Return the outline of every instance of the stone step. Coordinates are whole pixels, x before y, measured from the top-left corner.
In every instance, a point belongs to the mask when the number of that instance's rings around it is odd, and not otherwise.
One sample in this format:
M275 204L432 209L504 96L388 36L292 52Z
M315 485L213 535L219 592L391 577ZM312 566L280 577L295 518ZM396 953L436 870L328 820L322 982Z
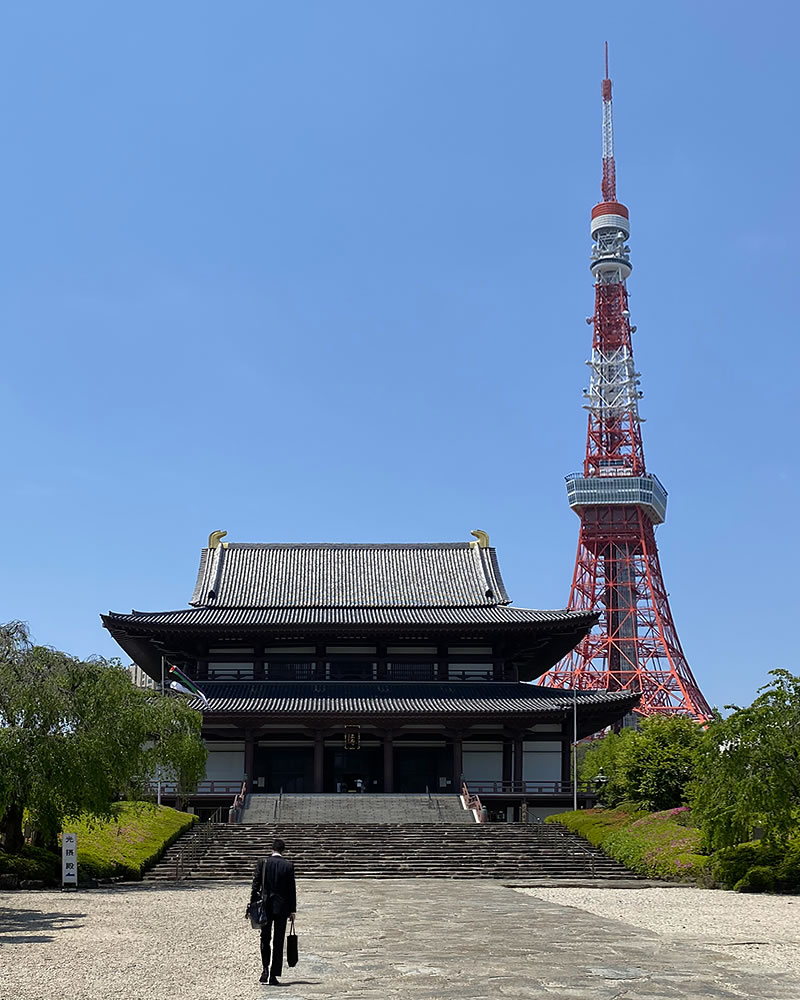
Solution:
M256 862L267 854L274 835L287 840L288 856L297 864L299 878L410 878L509 879L513 880L591 878L603 881L629 880L635 876L584 841L554 826L511 824L450 826L438 823L385 824L365 823L280 823L276 824L220 825L202 830L203 839L196 856L187 859L184 877L199 880L250 881ZM146 877L152 881L174 881L178 853L200 835L196 829L178 840Z

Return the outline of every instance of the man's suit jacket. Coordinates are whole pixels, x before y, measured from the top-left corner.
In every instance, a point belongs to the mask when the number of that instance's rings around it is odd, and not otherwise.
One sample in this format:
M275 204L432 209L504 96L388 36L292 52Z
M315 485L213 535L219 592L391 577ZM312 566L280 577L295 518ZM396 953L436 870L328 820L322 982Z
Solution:
M251 897L251 902L257 901L262 894L262 873L266 864L266 874L264 878L264 889L265 895L270 892L280 899L275 901L270 915L281 917L288 917L290 913L296 912L296 893L295 876L293 863L278 855L274 855L257 863L252 884Z

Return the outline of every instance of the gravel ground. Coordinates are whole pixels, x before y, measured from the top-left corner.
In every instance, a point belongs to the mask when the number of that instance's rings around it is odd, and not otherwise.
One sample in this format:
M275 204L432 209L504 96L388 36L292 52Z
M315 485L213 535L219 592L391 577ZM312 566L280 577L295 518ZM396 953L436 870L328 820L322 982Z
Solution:
M782 970L800 977L800 897L745 894L689 888L601 889L583 888L517 889L517 891L555 904L577 908L602 917L619 921L677 940L690 940L694 943L730 955L764 969Z
M562 1000L800 1000L800 976L787 972L787 965L797 963L797 938L789 923L795 900L676 889L532 889L532 896L489 880L349 880L298 881L300 964L293 970L284 968L284 994L299 1000L476 1000L542 997ZM0 1000L254 1000L276 992L259 984L258 936L242 917L249 890L245 883L133 884L67 894L56 892L0 892ZM733 946L738 939L771 944Z

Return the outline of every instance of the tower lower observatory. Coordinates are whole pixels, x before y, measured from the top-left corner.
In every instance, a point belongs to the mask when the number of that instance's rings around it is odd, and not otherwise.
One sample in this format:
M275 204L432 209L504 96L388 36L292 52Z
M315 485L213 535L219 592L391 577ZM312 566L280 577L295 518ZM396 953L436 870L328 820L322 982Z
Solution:
M606 49L606 74L602 84L603 112L603 157L602 200L591 211L591 270L595 280L595 309L588 321L593 327L589 385L584 394L589 415L584 470L567 477L568 502L580 519L578 549L568 608L600 611L600 622L572 653L549 672L542 682L555 687L613 690L635 689L643 692L639 711L645 714L687 714L701 721L710 717L710 709L690 670L675 628L659 562L654 528L666 519L667 492L657 477L646 470L639 412L639 375L634 364L631 338L637 327L631 325L626 282L631 273L628 208L617 201L613 139L612 94Z

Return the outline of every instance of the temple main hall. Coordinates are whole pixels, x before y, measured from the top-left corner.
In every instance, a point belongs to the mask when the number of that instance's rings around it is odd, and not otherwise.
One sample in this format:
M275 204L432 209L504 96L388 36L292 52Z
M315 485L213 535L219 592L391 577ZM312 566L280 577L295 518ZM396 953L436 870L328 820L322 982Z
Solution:
M504 585L495 549L481 530L474 541L413 544L253 544L222 541L225 532L213 532L202 554L190 606L179 610L103 615L103 624L138 668L159 684L171 664L188 674L208 700L191 702L203 715L203 737L208 750L207 776L196 789L182 791L181 800L201 812L228 801L244 786L246 793L460 793L463 782L482 799L490 819L519 819L531 805L539 816L563 810L572 799L570 756L575 728L580 739L617 722L637 704L638 696L628 691L567 691L536 685L535 680L568 653L597 621L594 613L513 607Z

